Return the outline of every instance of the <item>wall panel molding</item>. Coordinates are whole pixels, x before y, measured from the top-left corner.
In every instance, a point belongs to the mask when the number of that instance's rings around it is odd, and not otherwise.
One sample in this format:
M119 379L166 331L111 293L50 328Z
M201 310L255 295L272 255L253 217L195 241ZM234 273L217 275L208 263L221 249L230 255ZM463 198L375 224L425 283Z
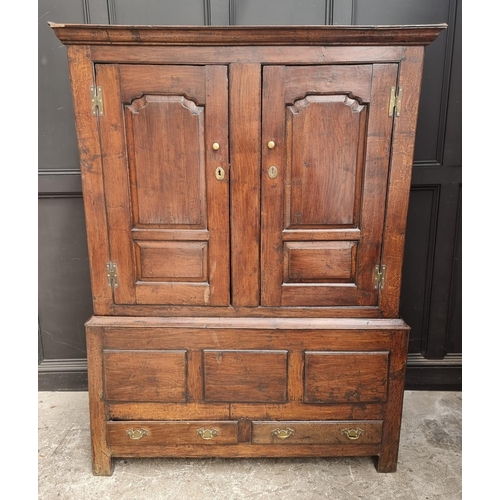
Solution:
M210 26L211 24L211 1L209 0L204 0L204 25L206 26Z
M85 24L89 24L93 21L91 21L90 9L89 0L82 0L83 8L83 14L84 22Z
M84 19L84 23L89 24L108 24L109 22L108 7L107 0L82 0L83 6Z
M210 12L210 25L217 26L222 26L230 24L229 20L230 18L229 14L230 8L230 0L210 0L209 4L208 4Z
M410 336L410 353L417 348L420 354L426 353L430 332L431 286L433 279L438 212L441 185L437 184L413 185L411 189L408 222L403 270L403 286L401 300L401 315L412 329ZM406 285L413 282L412 288Z
M116 24L116 9L115 0L107 0L108 12L109 24Z
M39 364L38 369L38 391L51 391L55 388L61 391L65 391L75 390L79 391L88 389L87 359L48 359Z
M462 351L462 270L462 187L460 183L459 188L455 231L453 257L453 264L450 285L448 313L446 328L446 333L445 346L446 352Z
M326 0L325 3L325 25L333 25L334 23L334 0Z
M458 187L461 183L462 179L462 166L439 166L426 164L418 168L414 168L412 172L412 187L422 185L445 184L451 184Z
M78 197L82 195L81 179L80 170L78 169L47 169L38 171L38 193L40 198L56 195L66 195Z
M333 25L352 25L354 16L354 0L333 0Z
M444 165L445 140L446 136L446 123L447 119L450 94L450 90L452 69L453 49L455 37L456 17L456 0L449 0L448 21L448 27L446 31L446 43L444 61L444 71L440 102L440 108L437 145L436 156L436 160L440 165Z
M235 25L236 23L236 4L235 0L229 0L229 25Z
M418 167L422 164L429 164L444 165L444 160L446 129L452 74L452 66L455 38L455 30L457 19L457 0L448 0L447 4L442 5L447 5L446 18L429 20L428 22L444 22L448 23L448 29L439 37L445 37L444 52L439 64L443 69L443 73L439 96L425 95L425 80L424 80L422 97L429 99L423 104L429 104L435 96L439 109L435 123L437 128L436 133L436 148L431 157L416 161L414 166ZM351 0L352 10L351 21L354 25L362 23L366 23L359 11L364 7L358 0ZM399 24L401 20L394 21L394 15L388 9L387 14L379 14L376 24ZM390 9L390 5L395 5L400 9L400 13L405 17L405 8L402 3L394 2L384 2L384 6ZM419 129L425 126L420 119L417 128L417 158L419 151ZM430 59L426 59L424 67L424 77L430 75L429 69ZM365 5L378 5L374 0L365 1ZM387 18L388 22L380 22L380 18ZM414 20L413 25L422 21ZM406 7L411 7L411 2ZM421 100L421 112L423 102Z
M430 359L425 357L421 354L417 353L409 353L407 359L407 367L426 366L428 367L433 366L462 366L462 353L451 353L446 355L441 359Z

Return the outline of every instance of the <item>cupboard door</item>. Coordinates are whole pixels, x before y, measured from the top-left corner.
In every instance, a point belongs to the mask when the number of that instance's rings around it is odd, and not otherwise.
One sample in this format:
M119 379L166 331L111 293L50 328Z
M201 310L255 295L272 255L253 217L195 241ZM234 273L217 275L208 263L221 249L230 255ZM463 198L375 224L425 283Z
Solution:
M374 270L380 259L393 118L388 115L391 87L396 85L397 64L362 65L268 66L263 69L262 130L262 230L261 266L262 306L377 306L379 292L374 286Z
M120 304L229 305L228 166L228 93L227 66L114 65L96 64L96 82L104 91L104 114L98 118L103 160L105 198L109 230L110 255L117 268L117 286L114 290L114 302Z

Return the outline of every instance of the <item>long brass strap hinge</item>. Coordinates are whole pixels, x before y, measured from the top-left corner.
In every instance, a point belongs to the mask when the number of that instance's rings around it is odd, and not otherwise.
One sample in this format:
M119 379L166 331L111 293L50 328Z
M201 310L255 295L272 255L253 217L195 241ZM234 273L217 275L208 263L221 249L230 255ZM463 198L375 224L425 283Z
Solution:
M117 272L117 268L116 264L112 262L108 262L106 265L108 284L113 288L117 288L118 286Z
M92 116L104 116L104 112L103 95L102 87L92 85L90 88L90 93L92 112Z
M386 273L386 266L384 265L381 266L377 265L375 266L374 285L374 289L383 289L385 281Z
M394 116L399 117L401 112L402 95L403 91L402 87L392 87L391 90L389 108L389 115L390 117Z

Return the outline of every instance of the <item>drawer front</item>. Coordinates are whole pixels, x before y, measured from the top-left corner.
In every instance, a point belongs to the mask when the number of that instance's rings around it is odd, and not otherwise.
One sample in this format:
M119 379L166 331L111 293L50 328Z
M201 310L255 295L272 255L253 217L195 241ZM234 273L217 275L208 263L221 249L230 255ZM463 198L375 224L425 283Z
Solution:
M259 444L354 444L377 444L381 442L382 430L382 421L262 421L253 421L252 426L252 444Z
M146 446L194 444L199 445L238 444L238 423L234 421L187 421L165 422L141 421L128 421L126 422L107 422L107 429L108 444L113 445L129 445Z

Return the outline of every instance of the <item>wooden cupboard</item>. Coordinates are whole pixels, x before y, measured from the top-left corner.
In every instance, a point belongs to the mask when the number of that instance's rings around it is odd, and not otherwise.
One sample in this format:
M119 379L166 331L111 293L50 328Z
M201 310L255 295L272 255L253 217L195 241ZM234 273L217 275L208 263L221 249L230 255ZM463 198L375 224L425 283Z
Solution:
M374 27L226 27L218 28L50 24L67 48L79 146L95 315L86 323L94 474L110 475L113 457L206 456L232 457L377 456L379 472L396 471L409 328L398 315L403 248L424 49L446 25Z

